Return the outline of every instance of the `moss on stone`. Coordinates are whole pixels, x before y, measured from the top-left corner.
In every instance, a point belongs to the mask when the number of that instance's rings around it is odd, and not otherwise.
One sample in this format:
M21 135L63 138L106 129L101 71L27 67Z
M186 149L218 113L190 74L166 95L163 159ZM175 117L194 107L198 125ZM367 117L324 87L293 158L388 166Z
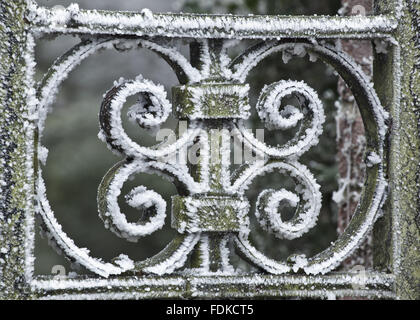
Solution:
M33 143L28 130L27 107L26 100L27 89L25 84L26 66L24 59L24 55L27 49L27 28L24 16L26 8L26 0L14 0L0 2L0 19L2 26L0 30L0 73L2 85L0 89L0 103L1 107L0 118L1 137L0 146L0 157L2 161L0 168L0 178L4 183L1 190L0 241L0 247L6 250L0 257L4 261L0 265L0 299L14 299L27 298L29 293L25 279L25 265L26 261L25 250L25 228L27 228L27 215L33 215L33 204L30 200L34 192L33 187L34 176L28 176L27 160L33 156L27 152L28 145Z

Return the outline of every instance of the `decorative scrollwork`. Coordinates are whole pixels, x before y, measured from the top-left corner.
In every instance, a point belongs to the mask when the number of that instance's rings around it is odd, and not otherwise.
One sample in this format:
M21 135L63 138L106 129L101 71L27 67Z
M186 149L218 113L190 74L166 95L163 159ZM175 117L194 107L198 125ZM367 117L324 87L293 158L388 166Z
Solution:
M315 180L306 180L305 183L311 181L312 185L307 186L298 185L296 189L300 191L300 197L290 191L283 189L277 190L267 189L260 193L257 204L256 216L262 227L279 238L294 239L301 236L315 225L320 208L320 199L319 186L312 183ZM282 221L278 212L281 202L285 202L296 209L295 213L292 219L288 221ZM303 197L302 203L300 203Z
M284 146L280 147L267 147L262 144L249 133L244 132L245 138L256 148L270 156L281 158L292 155L298 156L302 154L312 146L317 144L319 135L322 133L322 125L325 120L322 104L314 90L303 82L293 81L279 81L263 88L256 106L259 116L268 129L287 129L296 126L299 120L303 121L298 134ZM300 110L296 106L288 105L280 111L282 99L290 95L295 97L298 101Z
M38 90L40 114L45 111L52 95L64 78L59 72L67 73L81 60L98 49L112 47L125 48L121 41L152 50L161 56L173 69L182 85L174 88L174 108L182 118L188 119L189 129L173 143L148 147L141 146L128 137L122 126L121 111L128 97L138 95L137 103L129 108L128 116L145 129L153 128L165 122L172 107L163 88L140 76L133 80L122 80L107 92L100 110L100 137L113 150L125 158L108 171L99 186L98 195L99 214L107 227L119 236L134 241L163 227L166 214L166 203L159 194L142 186L135 187L126 197L127 203L141 212L141 220L136 223L128 223L117 202L127 178L139 173L156 173L164 176L176 185L180 194L172 199L172 225L179 233L159 254L143 261L134 262L123 256L111 263L106 264L83 253L58 227L40 184L41 215L52 236L67 255L102 276L127 272L165 274L184 267L189 258L191 271L232 273L233 269L229 262L229 241L233 240L238 252L252 264L274 274L304 271L309 274L329 272L351 253L363 239L379 215L378 211L384 199L386 185L382 163L386 113L381 106L375 92L361 70L348 56L334 48L307 41L270 40L256 44L231 62L227 54L228 42L220 39L193 39L190 45L194 58L191 63L163 38L130 40L100 39L84 41L55 63ZM245 128L244 121L249 116L248 85L244 84L248 72L267 56L278 51L292 51L297 45L299 56L309 53L334 67L352 89L364 119L368 141L368 154L375 159L367 169L367 186L353 219L346 231L327 249L313 257L294 255L285 261L270 259L251 244L248 213L249 205L243 194L255 177L274 172L290 176L295 184L294 193L284 188L263 190L258 197L255 214L263 229L281 239L296 239L315 226L321 207L320 187L307 167L300 163L297 158L318 142L325 116L322 105L315 91L303 82L282 80L269 85L262 90L256 106L259 116L269 130L283 130L298 127L296 135L283 146L271 146L258 140ZM244 164L237 172L235 178L230 179L230 160L228 138L219 139L222 145L215 145L207 134L216 129L229 129L251 150L261 156L258 160ZM191 175L186 164L172 160L182 156L180 151L198 142L201 146L197 175ZM283 221L279 212L284 204L295 208L294 216L288 221ZM283 100L291 96L296 98L297 106L283 105ZM220 156L216 162L211 162L214 151Z
M313 176L305 166L297 162L286 163L286 162L275 161L267 164L256 164L248 168L244 173L245 181L242 181L241 186L238 192L243 193L248 187L250 183L255 177L276 171L289 175L295 180L296 186L295 190L298 194L282 189L278 190L268 189L262 191L259 196L257 201L255 214L262 227L269 232L280 238L294 239L302 235L315 225L321 206L321 194L319 190L319 186L316 182ZM253 247L248 239L250 230L244 227L237 240L238 249L251 261L269 272L276 273L283 273L291 270L286 263L281 263L270 259ZM278 210L279 203L284 200L296 208L295 214L291 220L285 222L281 220Z
M104 178L99 189L99 194L98 198L100 215L104 222L105 226L121 237L131 241L136 241L141 237L148 235L159 229L163 226L166 215L166 202L161 196L152 190L148 190L144 187L140 186L135 188L126 196L126 200L129 205L139 210L143 213L142 221L137 223L129 223L121 212L117 200L124 182L133 174L141 172L147 172L148 168L146 164L131 162L127 163L117 164L116 168L111 169Z
M123 43L124 50L140 46L156 52L171 64L181 82L189 81L197 77L198 71L189 65L185 58L174 49L159 41L153 42L141 39L123 39L106 37L84 40L54 62L44 77L37 91L39 121L38 119L39 140L42 136L42 132L49 107L52 103L60 85L68 75L80 62L101 49L121 48ZM39 213L43 221L43 225L50 238L68 258L79 263L91 271L105 277L115 274L119 274L129 270L133 270L135 266L128 257L123 255L113 260L113 263L105 263L100 260L90 256L88 250L79 247L62 231L61 227L57 221L46 197L45 187L42 177L41 167L39 167L37 194L38 193ZM145 127L163 122L168 114L168 102L162 88L139 78L133 81L124 82L120 88L140 89L132 94L140 92L146 100L154 106L162 106L154 110L148 108L140 110L136 107L131 110L131 115ZM135 263L148 270L154 270L158 273L168 272L180 264L180 260L185 262L186 256L198 239L196 235L192 237L186 236L180 236L175 239L158 255L143 262ZM165 156L193 139L199 129L188 131L175 145L163 150L143 148L133 143L134 151L126 145L128 153L135 158L142 158L147 155L156 158ZM147 223L142 226L134 226L117 219L124 216L116 214L117 218L112 221L108 220L110 216L109 211L101 215L116 233L134 240L135 236L147 232ZM200 188L194 180L183 174L187 168L175 168L169 164L164 169L159 165L155 163L145 167L154 172L158 170L180 177L176 182L181 188L199 189ZM157 220L148 231L153 233L151 229L159 227L162 223L163 202L155 196L158 214L152 219ZM99 208L108 208L107 193L99 192L98 200ZM110 122L103 126L110 131L104 129L103 132L108 133L109 144L113 148L112 138L115 133ZM136 205L141 204L138 200L139 194L131 194L131 204ZM117 129L121 122L120 117L113 117ZM115 166L110 172L127 164L123 162ZM125 150L116 144L114 150L120 152ZM171 261L165 267L161 264L166 260ZM130 147L130 140L127 135L126 141ZM151 195L150 189L146 194ZM113 109L118 113L120 109ZM103 182L108 181L105 176ZM141 114L137 111L146 111ZM102 194L105 198L99 198ZM119 137L114 141L119 141ZM112 180L108 172L108 177ZM125 228L129 230L127 234ZM121 106L116 103L117 107Z
M166 94L162 86L158 86L148 80L138 77L136 80L124 81L108 91L101 106L100 119L101 130L99 136L105 140L111 149L116 150L127 156L134 157L140 154L151 156L156 152L148 148L141 147L129 138L122 126L121 114L121 110L125 102L128 97L137 94L139 95L138 102L129 108L128 116L135 121L142 127L146 128L150 128L158 126L164 122L167 118L171 109L171 105L166 98Z

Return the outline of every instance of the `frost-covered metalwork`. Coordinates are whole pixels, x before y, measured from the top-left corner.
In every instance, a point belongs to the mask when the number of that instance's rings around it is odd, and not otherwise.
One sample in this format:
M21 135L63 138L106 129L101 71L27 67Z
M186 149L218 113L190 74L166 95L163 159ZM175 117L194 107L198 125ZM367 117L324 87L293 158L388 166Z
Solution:
M39 7L32 1L17 0L1 4L1 22L6 31L1 31L2 51L6 53L8 43L18 44L10 47L22 60L10 54L1 60L3 82L8 89L0 91L3 107L1 141L5 146L2 150L1 184L3 188L0 242L0 297L37 298L108 298L302 296L329 298L350 295L383 298L415 296L419 292L397 281L406 264L404 240L398 233L401 218L397 194L402 195L389 178L398 174L395 164L398 160L389 155L388 137L399 138L390 128L399 117L399 74L392 74L391 90L386 92L379 85L379 97L372 84L352 58L322 40L328 38L347 38L381 39L393 45L392 64L399 73L400 38L395 37L402 9L370 17L299 17L225 16L174 14L155 14L146 9L139 13L80 10L77 5L53 9ZM101 49L116 48L129 49L141 47L155 52L172 67L180 83L172 89L172 104L163 87L139 76L134 79L119 79L105 95L99 113L100 130L98 137L122 159L105 173L98 190L98 210L106 228L129 241L135 241L163 227L168 205L158 193L138 185L126 195L127 203L149 217L140 223L129 223L117 203L126 180L139 173L159 174L175 184L179 194L171 199L172 225L178 234L160 253L143 261L134 261L122 254L108 263L92 256L87 249L81 248L62 230L47 199L42 173L47 151L40 143L47 113L62 82L81 61ZM353 92L364 121L367 142L365 187L353 218L344 232L326 249L311 257L296 253L283 261L272 259L256 248L250 239L250 215L254 214L263 229L279 238L290 239L298 238L315 226L322 202L319 186L309 169L298 158L318 142L325 116L322 104L315 91L305 83L284 79L263 88L255 106L249 105L247 75L263 59L276 52L282 52L284 63L294 57L308 57L310 61L320 60L335 69ZM360 281L353 273L337 273L333 270L355 250L385 212L385 219L392 215L394 232L391 273L380 270L365 275L363 290L351 288ZM92 271L98 277L69 279L47 279L33 276L34 214L40 216L46 233L68 258ZM170 112L188 122L188 128L177 140L150 147L135 143L122 128L121 112L124 104L130 96L138 96L137 102L129 108L128 116L142 128L154 130L165 122ZM55 61L36 89L33 81L35 37L46 33L70 33L80 36L81 42ZM268 130L298 129L296 135L282 146L272 146L258 140L246 127L245 122L253 107ZM253 213L245 193L254 178L275 172L291 177L296 186L294 192L283 188L261 190ZM257 155L231 173L230 140L233 136ZM226 53L232 39L255 39L260 40L233 60ZM259 272L245 273L235 270L229 257L236 252ZM188 41L192 54L191 62L163 36ZM185 159L184 151L199 144L200 153L193 171ZM286 205L296 209L292 220L283 221L278 213L279 207ZM299 105L282 107L282 99L294 95ZM8 62L20 69L10 69L9 74L18 77L15 83L5 76ZM418 4L412 4L414 12L419 12ZM13 96L20 88L22 96Z

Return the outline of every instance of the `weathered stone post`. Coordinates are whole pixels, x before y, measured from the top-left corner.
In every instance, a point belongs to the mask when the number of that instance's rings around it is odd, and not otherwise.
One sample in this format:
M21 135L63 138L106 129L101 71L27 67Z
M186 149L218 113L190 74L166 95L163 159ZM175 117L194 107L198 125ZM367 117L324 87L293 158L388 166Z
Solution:
M420 299L420 293L420 151L420 44L419 35L420 23L419 19L420 11L420 2L411 0L400 1L388 0L380 0L375 3L377 13L395 15L400 23L395 36L399 45L389 46L388 52L376 54L374 69L374 78L377 91L382 101L390 101L386 106L389 110L392 118L392 128L388 158L389 191L387 208L388 212L387 216L379 221L374 234L376 250L374 263L378 266L393 272L396 278L396 296L401 299Z
M30 180L32 176L31 168L33 163L29 157L33 157L33 152L29 153L27 149L32 146L31 128L31 121L27 116L28 101L27 96L27 62L25 55L31 44L28 40L28 35L24 16L27 4L25 0L8 0L0 2L0 110L0 215L0 299L17 299L26 297L25 288L29 275L25 273L26 256L25 252L30 249L25 247L25 234L29 234L26 229L27 225L27 215L29 214L33 184Z

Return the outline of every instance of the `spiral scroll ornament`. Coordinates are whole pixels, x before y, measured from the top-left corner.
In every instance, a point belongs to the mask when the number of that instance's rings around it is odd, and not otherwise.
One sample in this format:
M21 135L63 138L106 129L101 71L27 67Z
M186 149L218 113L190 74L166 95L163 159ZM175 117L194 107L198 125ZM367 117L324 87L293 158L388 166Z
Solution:
M67 256L103 277L125 273L137 274L148 273L160 275L172 273L231 274L235 272L230 260L232 247L253 266L273 274L304 272L311 274L325 273L333 269L353 251L368 233L379 214L379 210L384 200L386 186L382 162L387 114L381 106L375 92L359 67L347 55L329 46L307 41L268 40L254 45L232 61L227 53L231 42L218 39L191 39L190 48L198 55L190 62L164 39L98 39L81 43L56 62L38 90L41 114L41 122L45 120L47 108L61 81L81 60L102 48L146 48L156 53L167 61L177 75L180 85L172 89L173 100L171 104L163 87L139 76L131 80L121 79L107 92L102 103L99 116L100 128L99 137L113 151L122 157L104 176L98 190L98 209L105 226L120 237L134 242L164 227L168 203L155 191L139 185L124 196L127 204L139 212L139 222L128 222L118 203L122 189L127 180L141 173L158 174L175 184L179 194L171 200L171 226L178 231L175 238L158 254L143 261L132 261L124 254L110 263L91 257L87 251L79 248L62 231L49 207L41 174L38 188L42 219L51 236ZM296 254L283 261L269 258L252 244L249 214L250 205L245 193L255 178L274 172L290 177L296 187L292 191L281 186L261 191L255 205L255 216L262 229L280 239L297 239L316 225L322 202L320 187L307 167L299 162L299 157L318 143L325 117L322 104L315 91L302 81L280 80L263 88L255 107L260 119L269 131L295 129L295 136L281 146L273 146L258 140L245 126L251 110L248 99L249 85L245 83L248 72L267 56L280 51L292 55L316 57L335 68L351 89L356 89L355 97L367 124L368 154L376 159L367 169L367 186L350 226L330 247L312 257ZM188 122L188 129L177 139L168 144L145 147L131 139L122 126L122 111L128 98L136 97L136 103L128 108L127 116L143 129L154 130L164 123L171 112ZM261 158L243 164L235 173L231 172L230 148L228 144L232 135ZM173 160L182 158L182 152L195 144L200 144L200 154L193 173L186 163ZM293 209L293 217L287 221L280 217L285 206ZM209 133L219 131L217 141ZM291 97L297 102L292 105L287 103Z

